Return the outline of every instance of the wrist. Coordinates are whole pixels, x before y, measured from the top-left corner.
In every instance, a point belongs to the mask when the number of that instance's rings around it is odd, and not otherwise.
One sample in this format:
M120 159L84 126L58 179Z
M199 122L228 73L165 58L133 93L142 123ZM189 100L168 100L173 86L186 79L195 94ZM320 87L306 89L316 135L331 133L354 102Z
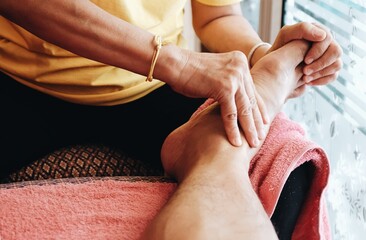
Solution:
M156 79L158 79L169 84L173 82L178 79L187 61L188 56L185 52L185 50L178 47L172 44L169 44L162 47L160 52L160 56L156 63L155 72Z

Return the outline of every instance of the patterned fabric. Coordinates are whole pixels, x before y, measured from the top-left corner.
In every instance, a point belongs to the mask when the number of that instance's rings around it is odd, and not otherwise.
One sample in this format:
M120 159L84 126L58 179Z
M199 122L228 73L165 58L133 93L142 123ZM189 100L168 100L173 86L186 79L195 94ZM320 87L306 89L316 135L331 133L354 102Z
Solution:
M103 145L77 145L71 147L63 148L53 152L12 174L6 178L0 180L0 183L5 183L46 179L77 178L86 177L127 176L163 176L163 171L153 168L146 163L139 160L130 158L117 149Z

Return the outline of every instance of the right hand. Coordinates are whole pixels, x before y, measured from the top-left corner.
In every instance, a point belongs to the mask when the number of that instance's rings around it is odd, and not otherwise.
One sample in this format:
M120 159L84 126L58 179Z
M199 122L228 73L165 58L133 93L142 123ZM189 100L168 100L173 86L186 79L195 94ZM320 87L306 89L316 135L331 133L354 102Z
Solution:
M227 136L231 144L238 147L242 144L238 122L243 131L246 139L251 147L257 147L259 144L259 140L264 138L263 124L267 123L268 119L263 101L256 92L250 73L246 56L242 52L236 51L225 53L198 53L187 51L187 57L183 68L178 79L168 83L175 91L189 97L193 97L212 98L220 104L221 113L223 122Z
M335 80L342 66L341 56L342 54L342 49L333 37L330 31L325 26L315 23L300 22L296 24L284 26L279 32L272 46L266 53L272 52L295 40L305 40L312 43L311 47L304 58L304 66L303 71L305 73L303 80L311 85L325 85ZM261 56L256 56L257 61Z

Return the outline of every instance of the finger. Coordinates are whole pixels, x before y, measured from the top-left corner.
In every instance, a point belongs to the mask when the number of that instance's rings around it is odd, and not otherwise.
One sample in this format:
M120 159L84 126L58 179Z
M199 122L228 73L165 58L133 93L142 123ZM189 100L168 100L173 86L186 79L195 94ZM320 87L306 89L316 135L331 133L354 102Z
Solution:
M314 42L319 42L324 40L326 36L326 32L321 28L318 27L313 24L305 22L301 22L296 24L283 27L283 31L280 31L281 36L283 40L282 44L285 44L291 41L296 39L300 40L302 39Z
M295 88L288 98L295 98L303 94L305 91L306 84L303 78L303 64L299 64L295 69L295 76L298 81L296 82L296 86L293 88Z
M304 75L303 72L304 65L305 64L301 63L295 68L295 79L299 80L298 81L298 83L297 87L298 87L300 82L305 82L304 78L303 80Z
M300 96L304 94L306 90L306 85L304 84L300 86L293 91L289 97L290 98L295 98Z
M249 72L247 72L247 73L244 80L244 87L246 91L246 95L249 99L249 103L252 109L252 119L254 120L254 124L256 128L256 134L255 136L253 135L255 138L252 146L258 146L256 145L260 143L257 140L266 138L265 137L264 130L264 121L260 110L257 102L255 86L254 85L253 80ZM240 120L240 114L239 116L239 122ZM264 110L266 109L261 109Z
M254 95L249 101L251 105L252 109L253 118L257 133L258 139L262 140L265 138L264 127L264 122L258 103L256 95L254 93Z
M316 23L314 23L312 24L323 30L326 34L326 36L324 40L322 41L313 43L312 47L311 48L307 54L305 58L305 62L306 64L310 64L314 61L320 58L330 46L332 44L339 46L338 45L335 41L334 42L333 36L329 30L324 26L320 24Z
M306 85L306 82L302 79L300 79L297 83L295 89L296 89L304 85Z
M224 126L224 128L230 143L235 146L240 146L242 145L242 141L240 135L240 131L238 127L237 119L237 111L235 102L234 97L230 97L229 99L225 101L219 102L221 111L222 118Z
M255 91L255 95L257 100L257 104L263 120L263 123L266 124L270 123L270 120L268 115L267 108L262 98L256 90Z
M259 139L264 139L265 136L264 131L264 122L257 100L255 87L253 81L251 77L251 75L248 76L250 76L250 80L246 81L249 83L244 85L248 96L250 105L252 109L253 118L256 129L257 137ZM262 111L264 110L266 109L262 109Z
M322 77L307 84L308 85L312 86L325 85L330 83L337 79L338 75L338 73L334 73L336 74L332 74L327 76Z
M338 45L336 44L331 44L324 54L318 59L309 65L305 66L304 70L304 74L309 75L314 74L312 73L317 72L329 66L338 60L341 54L338 48Z
M238 113L238 120L242 130L243 130L245 138L251 147L255 147L259 144L258 140L258 136L257 132L254 118L253 113L253 108L251 104L247 94L243 91L238 91L236 95L236 101ZM251 98L253 97L252 95Z
M321 78L324 76L326 76L334 74L338 72L342 67L342 61L339 59L336 60L336 61L329 66L323 69L308 76L304 76L304 80L308 83L314 80L316 80Z

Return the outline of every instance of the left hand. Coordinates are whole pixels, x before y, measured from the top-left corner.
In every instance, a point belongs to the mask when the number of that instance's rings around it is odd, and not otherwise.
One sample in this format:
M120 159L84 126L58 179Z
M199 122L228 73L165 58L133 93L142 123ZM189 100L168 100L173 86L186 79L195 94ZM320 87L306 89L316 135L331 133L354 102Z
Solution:
M325 27L316 23L310 23L302 22L292 25L284 26L279 32L273 45L268 51L268 53L277 49L294 40L301 39L312 42L312 46L305 56L304 61L305 64L303 70L304 75L302 80L309 85L324 85L334 81L337 77L339 71L342 67L341 54L342 56L342 50L338 43L334 39L330 31Z

